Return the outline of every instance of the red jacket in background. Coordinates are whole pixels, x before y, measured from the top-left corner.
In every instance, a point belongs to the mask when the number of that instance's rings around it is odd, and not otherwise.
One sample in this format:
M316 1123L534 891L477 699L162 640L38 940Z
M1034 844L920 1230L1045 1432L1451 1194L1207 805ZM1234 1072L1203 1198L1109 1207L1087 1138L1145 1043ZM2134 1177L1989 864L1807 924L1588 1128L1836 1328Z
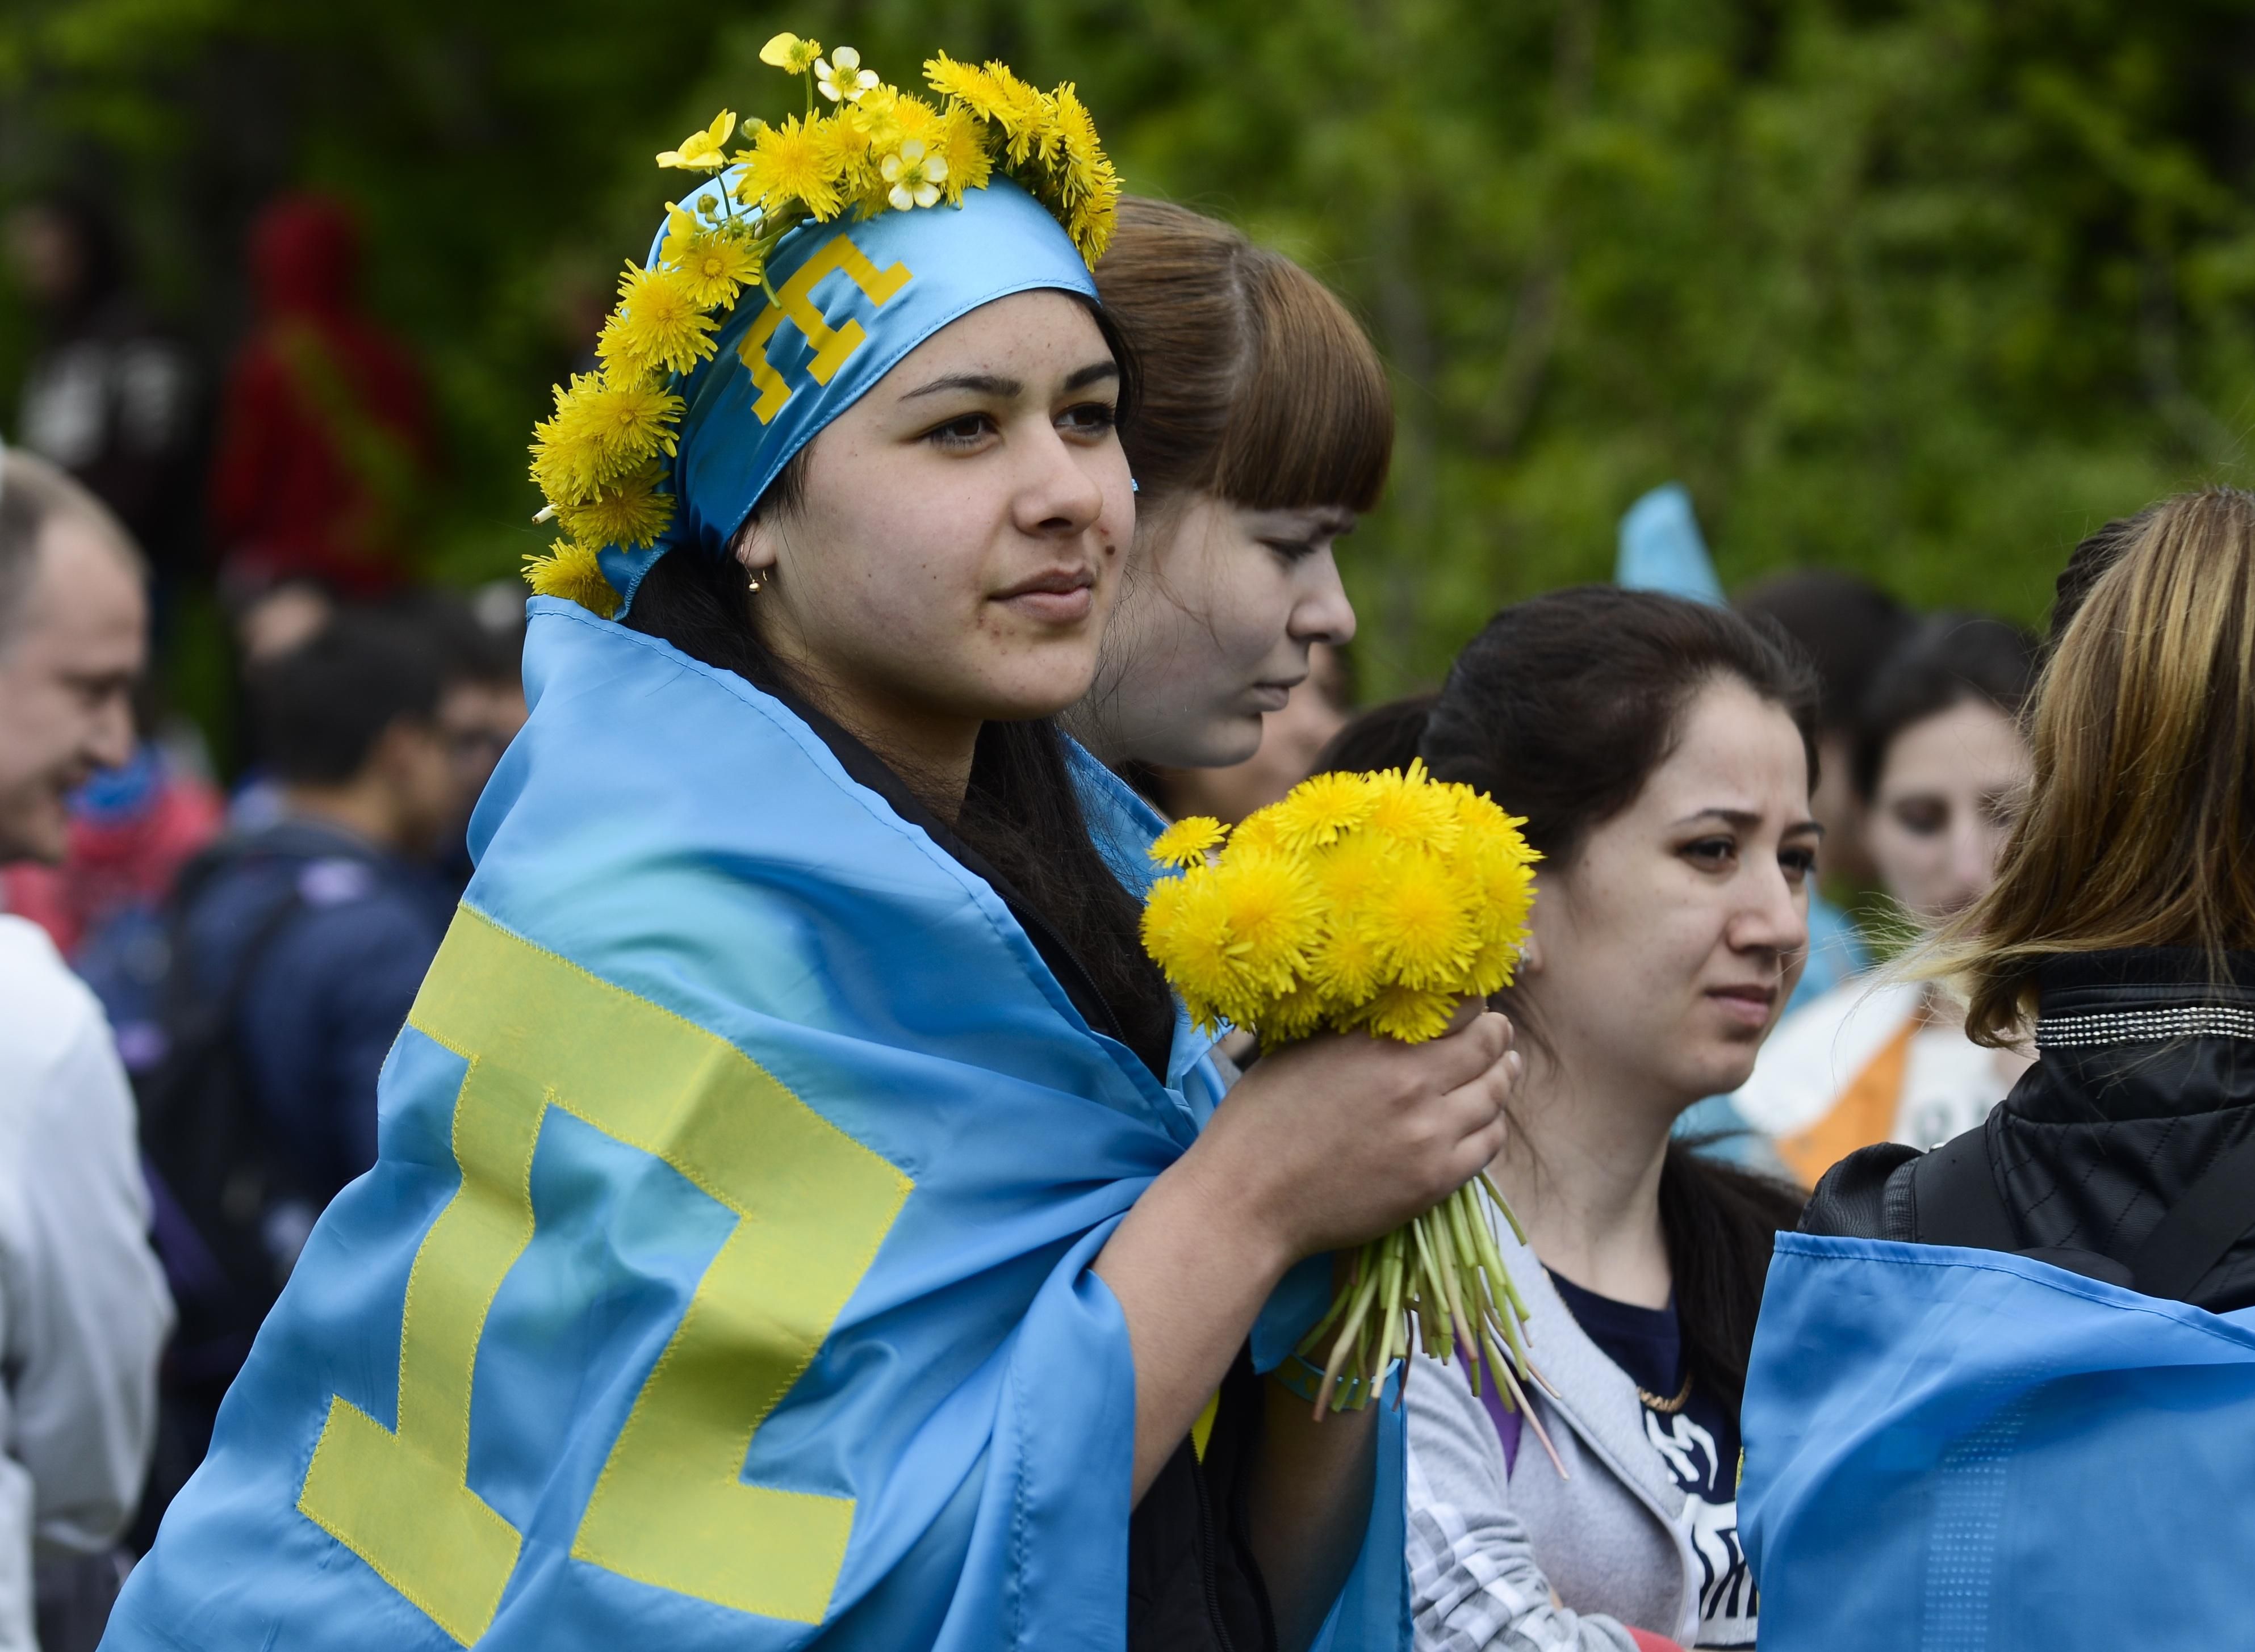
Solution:
M288 196L268 206L254 228L249 254L262 318L229 371L211 494L213 527L228 581L251 587L292 578L313 578L352 598L382 595L410 578L414 530L433 472L433 442L426 392L411 356L358 310L361 240L343 206L320 196Z

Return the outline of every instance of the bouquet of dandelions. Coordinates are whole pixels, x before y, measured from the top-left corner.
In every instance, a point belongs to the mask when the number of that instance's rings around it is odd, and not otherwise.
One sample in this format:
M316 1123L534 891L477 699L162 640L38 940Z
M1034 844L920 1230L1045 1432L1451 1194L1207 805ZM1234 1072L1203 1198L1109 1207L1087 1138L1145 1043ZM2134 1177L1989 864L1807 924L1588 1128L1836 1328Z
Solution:
M1510 983L1526 936L1536 853L1494 802L1463 785L1437 782L1415 761L1406 772L1319 774L1228 831L1209 817L1185 818L1152 844L1152 858L1183 870L1153 886L1142 922L1146 948L1204 1028L1227 1023L1258 1033L1267 1049L1325 1030L1359 1030L1414 1044L1442 1035L1465 997L1486 997ZM1311 1362L1330 1337L1316 1415L1345 1403L1333 1393L1348 1366L1374 1382L1417 1334L1426 1352L1446 1362L1460 1341L1476 1392L1482 1350L1511 1404L1526 1411L1525 1305L1507 1276L1480 1200L1484 1194L1525 1236L1486 1172L1437 1207L1357 1252L1350 1278L1299 1349Z

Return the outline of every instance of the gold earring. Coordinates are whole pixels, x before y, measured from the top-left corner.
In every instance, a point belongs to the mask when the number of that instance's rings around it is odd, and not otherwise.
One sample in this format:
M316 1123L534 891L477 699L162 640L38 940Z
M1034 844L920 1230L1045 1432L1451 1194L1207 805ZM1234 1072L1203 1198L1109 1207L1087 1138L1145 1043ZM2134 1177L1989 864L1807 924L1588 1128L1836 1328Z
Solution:
M757 594L761 589L762 582L761 570L754 570L749 573L748 588L751 594Z

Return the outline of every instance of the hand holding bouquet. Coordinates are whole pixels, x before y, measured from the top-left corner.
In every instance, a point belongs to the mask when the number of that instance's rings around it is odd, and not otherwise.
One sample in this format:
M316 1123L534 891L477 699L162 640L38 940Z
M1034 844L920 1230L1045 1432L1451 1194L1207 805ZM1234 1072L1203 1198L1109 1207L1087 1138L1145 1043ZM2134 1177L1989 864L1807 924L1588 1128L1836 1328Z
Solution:
M1183 871L1153 887L1142 918L1145 946L1203 1027L1229 1023L1257 1032L1269 1048L1328 1029L1422 1042L1446 1032L1461 1003L1508 985L1526 937L1535 853L1499 806L1468 787L1436 781L1416 762L1407 772L1319 774L1229 831L1204 816L1177 822L1152 845L1152 858ZM1347 1368L1375 1382L1418 1334L1427 1353L1448 1362L1460 1340L1476 1391L1481 1352L1513 1403L1525 1409L1524 1307L1501 1263L1480 1197L1492 1198L1517 1231L1517 1223L1485 1172L1442 1203L1356 1253L1351 1276L1300 1349L1311 1362L1330 1337L1317 1410L1338 1409L1333 1392Z

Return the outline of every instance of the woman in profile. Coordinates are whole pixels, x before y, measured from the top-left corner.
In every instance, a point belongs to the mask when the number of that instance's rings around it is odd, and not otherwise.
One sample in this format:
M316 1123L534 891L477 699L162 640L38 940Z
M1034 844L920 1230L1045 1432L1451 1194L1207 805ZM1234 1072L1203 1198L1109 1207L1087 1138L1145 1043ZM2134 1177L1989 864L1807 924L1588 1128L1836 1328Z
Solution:
M2245 1572L2255 1539L2255 494L2215 488L2172 499L2083 542L2061 579L2049 659L2033 699L2033 780L1991 890L1940 934L1922 966L1963 990L1967 1035L1991 1048L2032 1043L2037 1060L1981 1124L1929 1152L1889 1143L1854 1153L1823 1178L1796 1234L1781 1236L1749 1376L1742 1506L1765 1596L1765 1645L1858 1652L1963 1643L2083 1648L2230 1644L2245 1638Z
M1338 652L1356 629L1335 557L1338 543L1380 500L1391 462L1394 409L1385 368L1366 333L1338 298L1311 274L1229 225L1171 203L1127 197L1117 231L1095 274L1103 303L1139 357L1168 367L1146 382L1136 417L1121 437L1138 488L1135 539L1093 688L1066 721L1089 750L1132 779L1170 816L1207 813L1233 822L1302 780L1339 722L1345 670Z

